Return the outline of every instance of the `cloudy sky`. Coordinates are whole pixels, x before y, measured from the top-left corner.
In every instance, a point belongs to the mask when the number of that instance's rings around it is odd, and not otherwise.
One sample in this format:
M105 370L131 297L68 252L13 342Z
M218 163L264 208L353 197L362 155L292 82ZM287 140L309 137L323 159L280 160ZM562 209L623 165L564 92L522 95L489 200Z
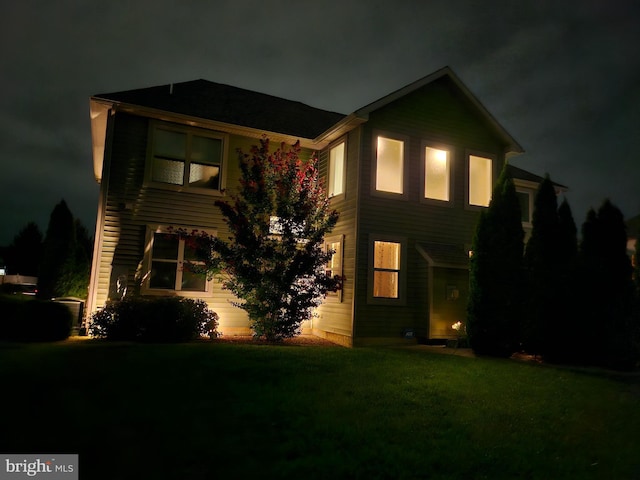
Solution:
M95 225L98 187L93 178L90 145L89 99L90 95L202 78L304 102L313 106L347 114L448 64L527 152L512 163L538 174L550 173L553 180L571 187L567 196L580 226L589 207L598 207L607 196L629 217L640 213L640 3L635 0L515 0L511 1L403 0L274 1L62 0L50 2L40 0L0 1L0 199L0 245L7 244L27 221L36 221L44 231L53 206L64 197L72 211L92 231Z

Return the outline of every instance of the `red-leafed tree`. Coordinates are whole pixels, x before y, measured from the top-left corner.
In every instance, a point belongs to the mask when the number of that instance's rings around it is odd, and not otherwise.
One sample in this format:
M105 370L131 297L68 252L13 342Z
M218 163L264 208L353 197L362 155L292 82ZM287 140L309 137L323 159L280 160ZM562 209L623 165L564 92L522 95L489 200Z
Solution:
M306 161L301 159L299 142L288 148L283 144L274 151L270 150L269 139L263 138L258 145L252 147L248 155L239 150L241 177L238 193L229 200L216 201L230 232L228 239L201 234L198 250L210 277L220 275L225 288L241 300L235 304L247 312L255 336L274 341L298 335L302 321L309 319L328 291L340 289L341 278L329 277L325 272L325 266L332 253L324 251L323 240L336 224L339 213L330 210L328 200L318 174L316 156Z

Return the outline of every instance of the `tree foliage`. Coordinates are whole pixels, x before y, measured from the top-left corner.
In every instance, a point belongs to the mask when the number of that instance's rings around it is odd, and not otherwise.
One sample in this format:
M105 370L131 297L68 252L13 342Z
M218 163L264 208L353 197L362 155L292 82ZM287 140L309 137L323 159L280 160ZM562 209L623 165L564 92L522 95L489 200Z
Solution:
M535 197L531 236L526 246L525 263L527 274L527 297L526 328L524 329L523 342L525 349L531 353L541 353L548 359L558 359L562 358L576 326L574 306L575 262L577 251L577 232L569 204L566 198L558 208L555 187L547 174L539 186Z
M43 245L38 277L38 295L44 298L71 296L86 298L91 258L91 241L87 231L81 223L74 218L65 201L61 200L54 208L50 217Z
M626 228L621 211L608 200L605 200L597 212L590 210L582 227L582 238L579 255L579 287L583 300L579 306L582 323L578 336L579 345L578 354L582 362L618 368L632 368L639 357L636 342L638 331L638 326L632 315L633 297L632 268L626 249Z
M216 202L232 235L227 239L202 235L199 250L209 275L222 274L223 286L235 294L240 300L236 305L247 312L255 336L274 341L294 336L299 332L301 322L310 318L314 307L318 306L327 292L340 288L340 279L325 275L325 266L332 253L323 250L323 240L336 224L339 213L329 210L328 200L319 180L315 157L306 162L300 159L300 147L298 143L285 150L284 143L272 153L268 139L263 138L258 146L253 146L248 154L239 151L241 174L239 191L230 201L222 200Z
M40 262L43 239L43 234L35 222L28 222L13 239L7 250L6 266L10 274L17 274L29 276L37 276Z
M468 307L467 330L471 346L477 353L501 356L510 356L518 347L521 313L523 277L523 246L524 233L521 222L520 207L513 181L504 168L494 189L489 208L481 213L474 238L470 263L470 294Z

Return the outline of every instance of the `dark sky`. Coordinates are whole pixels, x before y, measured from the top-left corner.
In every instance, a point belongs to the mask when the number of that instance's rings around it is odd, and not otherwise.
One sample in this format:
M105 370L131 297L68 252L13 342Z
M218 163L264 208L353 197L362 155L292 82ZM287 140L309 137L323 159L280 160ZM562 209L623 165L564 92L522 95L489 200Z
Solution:
M7 244L27 221L36 221L44 231L52 208L61 198L92 232L95 227L98 187L93 177L90 144L89 99L90 95L202 78L304 102L313 106L347 114L448 64L505 128L518 140L527 152L511 161L516 165L569 186L568 198L580 227L590 206L598 207L607 196L628 218L640 213L640 2L632 0L394 1L356 0L316 1L229 1L107 0L2 1L0 24L0 177L1 212L0 245Z

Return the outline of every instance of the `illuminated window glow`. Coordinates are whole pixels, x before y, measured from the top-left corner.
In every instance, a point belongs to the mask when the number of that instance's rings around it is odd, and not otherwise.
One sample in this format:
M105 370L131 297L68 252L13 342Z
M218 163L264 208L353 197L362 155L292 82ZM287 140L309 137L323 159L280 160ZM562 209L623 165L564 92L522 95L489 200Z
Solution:
M492 159L473 155L469 155L469 204L477 206L488 206L491 199L492 187Z
M343 257L342 236L338 236L327 239L325 243L325 252L333 252L325 267L325 274L330 277L342 276L343 268ZM327 292L327 297L341 300L342 296L342 289L335 292Z
M329 159L328 193L329 197L335 196L344 193L344 179L345 157L345 143L343 142L334 147L330 150Z
M376 190L386 192L397 193L402 194L404 178L403 176L404 162L404 142L379 136L377 140L377 151Z
M425 187L424 194L425 198L446 201L450 201L450 168L449 151L442 150L429 147L425 147Z
M401 245L400 243L384 241L374 241L373 278L373 297L380 298L390 298L395 299L399 298L399 286Z

